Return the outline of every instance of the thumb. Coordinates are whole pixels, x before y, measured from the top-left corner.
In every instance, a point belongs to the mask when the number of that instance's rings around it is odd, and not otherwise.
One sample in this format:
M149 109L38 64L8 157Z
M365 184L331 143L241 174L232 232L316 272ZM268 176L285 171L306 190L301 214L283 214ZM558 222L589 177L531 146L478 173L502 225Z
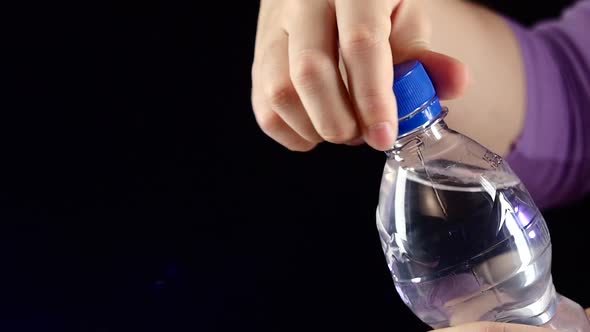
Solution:
M391 17L392 22L390 38L389 38L394 62L395 64L410 60L418 60L422 62L429 74L441 99L453 99L461 96L466 90L469 80L467 66L454 58L432 51L431 46L432 27L431 20L426 9L424 0L402 0L396 8Z
M430 49L430 45L432 33L432 25L424 4L423 0L416 0L404 1L402 0L392 13L391 20L391 33L389 39L393 56L394 63L398 63L414 59L419 54L426 50Z

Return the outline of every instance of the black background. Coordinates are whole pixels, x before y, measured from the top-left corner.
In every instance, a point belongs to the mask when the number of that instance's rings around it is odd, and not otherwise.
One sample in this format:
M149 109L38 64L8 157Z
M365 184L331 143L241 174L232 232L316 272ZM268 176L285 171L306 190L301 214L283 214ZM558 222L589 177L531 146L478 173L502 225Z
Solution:
M2 75L4 83L0 116L1 153L0 204L0 331L19 331L423 331L428 329L411 314L395 293L376 234L374 214L384 155L369 149L324 145L307 154L289 152L262 134L255 123L250 104L250 74L258 4L253 1L205 3L197 1L181 1L56 4L22 2L5 9ZM584 201L546 214L554 242L554 278L558 290L585 306L590 306L590 291L580 267L587 257L584 252L588 223L572 215L589 212ZM557 14L566 1L521 1L518 8L506 0L487 3L526 24Z

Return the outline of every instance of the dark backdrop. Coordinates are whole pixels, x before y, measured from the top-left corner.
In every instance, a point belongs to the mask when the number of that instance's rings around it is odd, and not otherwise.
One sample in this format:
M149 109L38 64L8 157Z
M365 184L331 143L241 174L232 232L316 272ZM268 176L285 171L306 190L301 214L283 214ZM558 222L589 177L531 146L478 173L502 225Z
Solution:
M0 119L2 177L0 184L0 331L392 331L423 331L427 329L404 306L394 290L375 231L374 213L384 156L369 149L325 145L308 154L290 153L263 135L254 122L249 101L250 71L258 3L220 1L214 5L196 1L178 1L57 4L20 1L2 11L8 16L3 33L3 86ZM590 307L590 292L580 267L568 261L583 262L588 224L572 215L588 212L584 203L545 213L554 238L554 277L559 291ZM488 2L525 23L557 13L566 2L520 1L518 9L508 1Z

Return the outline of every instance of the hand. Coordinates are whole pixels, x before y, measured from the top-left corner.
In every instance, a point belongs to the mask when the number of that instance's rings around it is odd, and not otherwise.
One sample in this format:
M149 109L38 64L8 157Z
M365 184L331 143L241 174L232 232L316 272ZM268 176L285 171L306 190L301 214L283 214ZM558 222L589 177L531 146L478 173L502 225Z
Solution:
M252 103L257 122L265 133L289 149L297 151L309 151L322 141L351 144L366 142L375 149L384 150L391 148L397 136L397 114L395 98L392 92L393 64L412 59L421 60L431 75L441 99L455 98L462 93L467 83L466 67L453 58L430 51L430 25L421 0L261 0L252 76Z
M463 324L452 327L435 330L438 332L555 332L555 330L544 328L527 325L505 323L485 322L475 322L473 323ZM586 311L586 315L590 318L590 307Z
M517 324L506 323L486 322L474 322L476 323L471 323L459 325L458 326L440 329L434 331L441 332L551 332L555 332L555 330L548 329L534 326Z

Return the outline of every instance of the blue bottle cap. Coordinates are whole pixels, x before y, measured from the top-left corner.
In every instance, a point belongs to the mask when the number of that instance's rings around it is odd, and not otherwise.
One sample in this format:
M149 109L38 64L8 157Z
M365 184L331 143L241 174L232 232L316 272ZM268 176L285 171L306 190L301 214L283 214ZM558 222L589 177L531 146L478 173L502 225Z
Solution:
M439 116L442 110L439 100L434 87L423 65L418 61L409 61L394 66L394 84L393 88L397 101L399 125L399 135L401 136L431 122Z

